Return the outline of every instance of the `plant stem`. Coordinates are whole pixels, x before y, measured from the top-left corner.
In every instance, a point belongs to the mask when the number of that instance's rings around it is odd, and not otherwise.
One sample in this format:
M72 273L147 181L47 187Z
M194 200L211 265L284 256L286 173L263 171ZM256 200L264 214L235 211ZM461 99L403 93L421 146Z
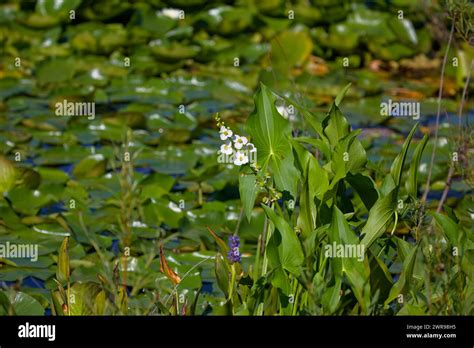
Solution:
M262 250L262 239L263 241L262 235L259 235L258 239L256 256L254 265L253 276L254 281L257 281L258 278L260 274L259 275L260 267L260 258Z
M451 161L451 164L448 173L447 178L445 182L445 187L443 191L442 196L439 202L438 206L436 210L437 213L441 212L442 207L447 197L447 195L451 186L452 181L452 177L454 173L454 167L455 169L454 161Z
M201 206L203 205L203 194L202 190L201 183L199 183L198 194L198 205Z
M298 299L299 285L298 280L294 278L293 281L293 285L292 290L293 288L293 294L291 295L295 296L293 298L292 314L294 317L297 313Z
M463 141L462 118L464 104L465 102L467 90L470 82L471 73L474 63L474 58L471 62L468 72L467 78L464 86L462 95L459 109L458 118L459 122L458 122L460 141L458 148L462 147ZM454 167L455 163L452 161L447 177L444 190L436 211L439 213L440 212L445 201L452 182L452 177L454 173Z
M295 316L298 315L298 311L301 304L304 304L303 300L302 295L303 286L301 285L297 279L296 278L297 283L297 287L295 301L295 307L294 314Z
M70 299L70 281L68 278L67 285L67 305L68 315L71 316L71 312Z
M175 311L176 309L176 315L179 315L179 299L178 292L175 292L175 300L176 306Z
M422 197L422 202L426 202L427 197L430 190L431 179L435 156L438 139L439 120L441 111L441 101L443 92L444 80L445 69L454 31L454 26L455 20L453 19L448 41L445 54L443 60L441 71L439 91L438 95L437 104L437 110L435 130L435 136L433 148L430 163L425 190Z
M262 240L261 244L263 255L263 257L261 271L260 275L264 276L267 272L268 263L267 254L267 243L270 237L269 221L268 217L265 217L264 227ZM263 303L259 303L257 310L257 315L263 315ZM273 209L273 203L270 207Z
M268 217L265 217L264 223L264 227L262 235L261 246L261 252L263 256L262 265L262 267L258 267L261 269L260 275L264 275L266 272L266 242L268 230L269 222Z
M234 233L234 236L237 236L238 232L239 231L242 219L243 219L244 209L242 206L240 211L239 216Z
M262 269L262 275L266 274L267 272L268 263L267 252L267 245L269 240L271 236L271 231L269 227L270 226L269 221L267 216L265 220L264 231L264 236L262 245L264 245L264 251ZM272 203L270 207L273 209L274 208L274 204Z

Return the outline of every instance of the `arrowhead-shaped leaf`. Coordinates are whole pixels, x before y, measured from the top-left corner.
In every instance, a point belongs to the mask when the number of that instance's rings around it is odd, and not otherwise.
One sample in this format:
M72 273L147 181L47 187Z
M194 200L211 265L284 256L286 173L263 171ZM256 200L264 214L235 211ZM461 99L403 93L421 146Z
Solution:
M265 170L268 166L274 177L276 186L281 191L288 191L294 197L296 197L297 182L299 174L293 163L293 155L289 139L291 135L291 127L288 121L279 114L275 106L275 98L273 94L265 85L261 84L254 98L255 102L255 107L254 111L250 116L247 122L247 132L251 135L253 143L257 149L257 163Z

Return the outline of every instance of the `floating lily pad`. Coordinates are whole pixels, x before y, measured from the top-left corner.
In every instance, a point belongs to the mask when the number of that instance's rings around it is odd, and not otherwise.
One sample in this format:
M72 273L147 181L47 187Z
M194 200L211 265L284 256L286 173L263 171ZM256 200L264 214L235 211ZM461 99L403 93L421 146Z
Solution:
M187 59L195 57L199 53L200 49L199 46L191 45L185 45L175 42L163 41L161 40L151 41L150 44L151 52L160 59L167 61L173 61L181 59Z
M5 295L9 298L9 301L16 315L29 316L40 316L44 315L44 309L42 305L33 297L23 292L15 292L7 293L2 291L2 295L1 293L0 296ZM0 308L0 313L4 315L6 314L1 305Z
M8 191L9 189L13 187L15 181L16 175L15 167L14 167L13 163L4 157L0 155L0 193L3 193Z
M41 83L55 83L62 82L70 80L74 76L75 70L75 63L73 58L52 58L39 64L36 73L37 80Z
M310 37L306 32L284 31L274 38L271 42L271 61L274 68L282 72L287 72L294 67L302 65L310 55L313 45Z
M95 155L91 155L85 158L78 163L75 167L73 171L73 175L78 178L91 178L100 176L104 174L106 170L107 161L105 157L100 154Z

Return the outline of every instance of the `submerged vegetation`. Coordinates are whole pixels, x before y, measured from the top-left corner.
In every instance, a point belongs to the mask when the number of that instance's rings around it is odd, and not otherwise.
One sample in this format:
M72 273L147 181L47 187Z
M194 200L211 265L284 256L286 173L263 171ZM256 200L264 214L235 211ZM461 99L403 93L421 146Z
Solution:
M472 103L468 97L472 90L473 42L473 6L466 1L427 4L421 1L396 1L397 5L376 1L364 4L324 1L140 1L9 1L0 7L0 315L468 315L474 313L474 236Z

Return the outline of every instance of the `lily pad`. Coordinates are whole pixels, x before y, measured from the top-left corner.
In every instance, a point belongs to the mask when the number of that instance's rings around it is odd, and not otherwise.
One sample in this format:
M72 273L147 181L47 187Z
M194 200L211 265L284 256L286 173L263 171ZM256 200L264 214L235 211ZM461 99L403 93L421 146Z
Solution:
M91 155L85 158L76 165L73 171L73 175L80 179L81 178L92 178L100 176L104 174L106 170L107 161L105 157L100 154L95 155Z
M75 71L75 63L73 58L52 58L39 64L36 72L36 76L39 82L44 84L47 83L53 83L64 82L72 79L74 75Z

